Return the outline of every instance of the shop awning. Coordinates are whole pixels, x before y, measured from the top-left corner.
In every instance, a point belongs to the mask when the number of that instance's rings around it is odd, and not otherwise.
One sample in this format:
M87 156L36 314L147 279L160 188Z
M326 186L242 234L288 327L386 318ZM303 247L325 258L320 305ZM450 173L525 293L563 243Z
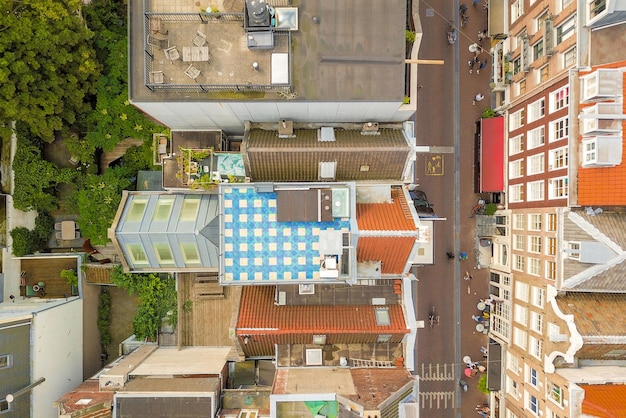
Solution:
M480 193L495 193L504 191L504 117L491 118L481 119L480 157L479 190Z

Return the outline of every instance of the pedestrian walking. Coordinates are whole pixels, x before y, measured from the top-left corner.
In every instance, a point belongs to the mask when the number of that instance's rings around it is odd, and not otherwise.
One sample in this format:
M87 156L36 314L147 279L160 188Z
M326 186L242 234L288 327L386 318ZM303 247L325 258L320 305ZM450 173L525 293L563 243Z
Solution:
M474 66L479 62L476 57L475 57L468 61L469 71L470 75L473 71Z
M480 71L488 66L487 65L488 62L486 58L484 61L480 62L479 68L477 70L477 74L480 74Z
M446 255L449 261L450 260L455 259L455 254L452 252L448 251L447 253L446 251Z
M479 42L488 37L487 33L489 32L485 29L482 29L484 30L478 32L478 38Z
M473 105L477 104L475 103L481 101L484 99L484 95L480 93L479 93L474 97L473 104Z
M472 278L472 277L468 271L466 271L465 274L464 279L467 280L471 280Z

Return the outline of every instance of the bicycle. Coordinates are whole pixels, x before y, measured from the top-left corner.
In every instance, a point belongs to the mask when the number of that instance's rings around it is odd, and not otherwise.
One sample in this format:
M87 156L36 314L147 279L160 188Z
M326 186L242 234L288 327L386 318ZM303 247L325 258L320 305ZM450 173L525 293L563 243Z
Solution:
M461 27L465 27L467 23L468 18L467 11L467 7L465 4L461 4L459 8L460 18L461 16L461 21L460 25Z
M484 215L485 213L486 204L485 200L481 199L479 199L476 205L473 206L470 211L468 215L469 219L475 216L476 215Z
M433 306L431 311L429 314L429 322L430 328L432 328L436 325L439 325L439 316L436 312L435 306Z

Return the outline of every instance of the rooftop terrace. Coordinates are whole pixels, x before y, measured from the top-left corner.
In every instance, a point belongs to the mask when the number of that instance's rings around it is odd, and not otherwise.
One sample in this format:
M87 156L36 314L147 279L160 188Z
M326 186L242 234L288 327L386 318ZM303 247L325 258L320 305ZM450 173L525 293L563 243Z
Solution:
M400 101L404 98L405 58L405 40L404 25L397 25L406 19L406 2L401 0L370 3L365 8L359 0L338 0L331 2L320 0L293 3L291 7L282 7L279 1L271 2L277 11L297 7L297 26L286 30L275 19L268 31L274 34L273 46L269 49L250 49L252 44L244 28L243 0L217 2L220 13L206 13L193 0L143 1L131 1L131 37L130 41L131 97L137 101L241 99L279 99L345 101L374 100L381 101ZM259 68L252 68L255 61Z

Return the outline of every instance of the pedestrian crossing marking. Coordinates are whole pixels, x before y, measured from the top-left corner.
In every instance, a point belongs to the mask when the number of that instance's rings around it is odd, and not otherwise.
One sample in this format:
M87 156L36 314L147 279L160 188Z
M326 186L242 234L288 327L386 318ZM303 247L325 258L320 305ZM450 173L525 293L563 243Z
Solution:
M427 365L422 362L421 367L420 381L449 381L455 379L454 374L454 363L446 364L434 364L430 363Z
M436 392L420 392L420 403L422 409L434 409L435 406L437 410L438 409L448 409L449 405L447 404L450 403L450 407L454 407L455 403L454 401L455 397L455 393L452 391L438 391Z

